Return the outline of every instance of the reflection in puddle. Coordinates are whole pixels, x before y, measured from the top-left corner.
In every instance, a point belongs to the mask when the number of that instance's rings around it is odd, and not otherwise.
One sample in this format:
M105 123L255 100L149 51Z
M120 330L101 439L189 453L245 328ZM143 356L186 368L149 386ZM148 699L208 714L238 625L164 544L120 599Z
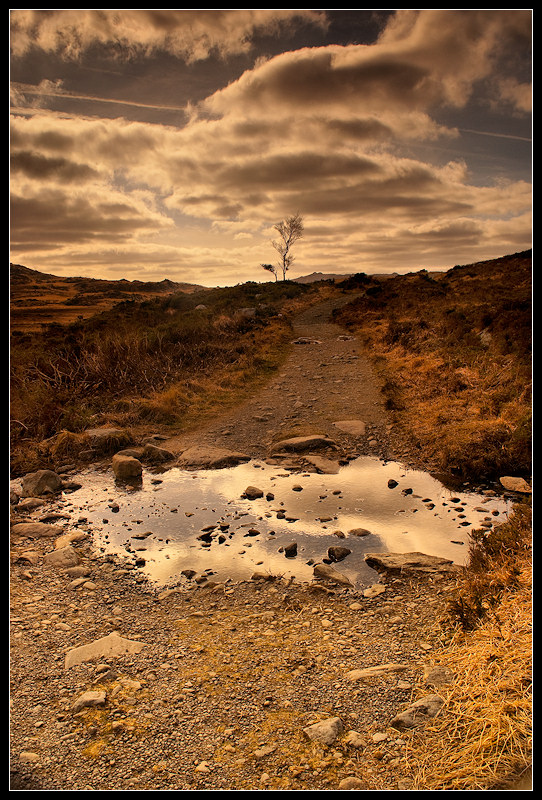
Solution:
M358 586L374 583L378 576L362 561L365 552L419 552L439 556L464 564L468 555L469 531L505 520L509 505L502 498L450 491L425 472L409 470L396 463L363 456L333 475L292 473L255 461L228 469L192 472L173 468L159 475L144 471L141 487L131 488L116 484L111 473L88 472L80 476L83 487L68 498L73 520L83 516L101 552L128 555L150 579L162 586L184 581L183 571L193 578L212 575L214 580L246 580L256 571L311 581L314 564L328 557L328 548L342 546L351 552L333 566ZM264 495L253 500L243 496L248 486L258 487ZM291 543L298 545L295 557L285 555Z

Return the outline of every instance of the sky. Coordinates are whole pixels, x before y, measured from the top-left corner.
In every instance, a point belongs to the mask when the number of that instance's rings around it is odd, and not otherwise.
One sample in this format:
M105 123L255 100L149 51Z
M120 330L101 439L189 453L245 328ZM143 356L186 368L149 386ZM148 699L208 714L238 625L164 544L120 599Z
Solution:
M260 264L277 264L275 223L299 213L303 218L304 237L294 245L289 279L316 272L337 274L406 272L450 268L531 248L532 156L532 10L495 10L373 10L201 9L175 10L41 10L11 9L10 261L54 275L136 280L169 280L216 286L274 279Z

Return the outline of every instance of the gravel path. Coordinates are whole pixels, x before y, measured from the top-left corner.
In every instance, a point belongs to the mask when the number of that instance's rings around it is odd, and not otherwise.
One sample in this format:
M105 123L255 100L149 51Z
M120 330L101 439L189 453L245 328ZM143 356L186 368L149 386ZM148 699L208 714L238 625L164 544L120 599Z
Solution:
M306 310L294 320L291 351L286 361L276 375L257 395L206 426L204 430L172 438L163 443L165 448L175 452L195 444L213 445L243 452L255 458L264 458L273 443L281 439L309 433L325 434L342 446L344 454L372 455L390 457L389 433L391 425L384 408L380 391L367 358L363 355L355 338L340 326L329 321L333 309L353 299L349 296L329 299ZM365 432L355 435L345 433L334 424L346 420L359 420L364 423Z

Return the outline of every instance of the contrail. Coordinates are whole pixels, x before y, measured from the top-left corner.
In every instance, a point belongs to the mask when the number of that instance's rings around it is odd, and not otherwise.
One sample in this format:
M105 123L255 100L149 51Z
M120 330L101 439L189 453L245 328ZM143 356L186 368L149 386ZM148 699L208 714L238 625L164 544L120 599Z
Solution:
M517 140L528 142L532 142L531 138L524 137L510 134L481 131L474 130L470 129L466 129L458 128L459 131L462 132L470 133L487 136Z
M14 86L24 94L29 94L39 96L46 96L77 100L105 103L126 105L134 107L153 109L167 111L178 111L186 113L186 109L182 107L163 105L156 105L124 100L83 95L60 91L56 91L49 89L45 90L22 84Z

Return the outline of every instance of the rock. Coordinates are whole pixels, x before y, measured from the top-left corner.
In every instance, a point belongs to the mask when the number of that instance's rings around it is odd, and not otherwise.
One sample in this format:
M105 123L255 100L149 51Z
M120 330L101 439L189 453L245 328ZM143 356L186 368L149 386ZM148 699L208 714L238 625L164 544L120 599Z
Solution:
M113 633L87 644L72 649L66 654L65 661L65 667L66 669L79 664L96 659L105 659L126 654L137 654L145 647L144 643L124 638L114 631Z
M384 593L386 591L386 587L381 584L374 584L363 591L363 597L370 599Z
M106 692L102 690L90 690L85 692L76 699L73 704L72 709L75 713L85 708L90 707L96 707L104 705L106 702Z
M137 458L119 453L118 453L113 456L112 465L116 479L120 480L139 479L142 474L142 464Z
M389 479L388 482L388 487L391 488L395 488L398 484L398 482L397 481L393 479Z
M328 548L328 558L335 562L339 562L348 556L351 552L351 550L345 547L337 546L332 546Z
M438 665L430 667L424 667L424 681L426 685L433 686L436 688L440 688L445 685L450 683L454 677L453 672L446 667L441 665Z
M365 680L371 678L404 671L408 669L408 665L397 663L388 663L362 669L349 670L346 674L346 678L351 681Z
M74 542L82 541L86 540L89 536L89 534L83 531L73 531L60 535L55 541L55 550L58 550L70 545Z
M38 552L33 551L27 551L22 553L15 557L14 562L22 564L27 564L31 566L37 566L40 557Z
M303 732L308 739L328 745L333 744L338 737L343 732L344 726L342 720L338 717L333 717L313 724L304 728Z
M426 573L430 574L441 573L454 573L462 571L460 567L456 565L450 560L417 552L409 553L369 553L365 554L364 559L367 565L379 572L400 573Z
M337 462L318 456L311 455L304 457L304 460L314 467L319 473L326 474L338 474L340 470L340 466Z
M338 448L337 444L326 436L317 434L318 435L311 435L291 438L277 442L272 448L272 452L285 451L300 452L327 447Z
M350 434L356 436L361 436L365 435L366 429L366 424L362 420L356 419L351 420L345 420L334 422L333 425L342 431Z
M524 493L532 493L532 489L530 485L522 478L518 478L509 476L504 476L499 479L502 486L506 489L510 491Z
M351 586L353 585L348 578L335 570L331 566L324 564L316 564L313 568L313 573L315 577L324 579L343 586Z
M287 545L284 546L284 553L286 557L291 558L295 557L297 554L297 544L296 542L292 542Z
M244 492L242 496L250 500L253 500L264 496L264 492L260 488L252 486L248 486Z
M340 781L339 786L339 790L359 790L367 788L363 780L355 776L348 776Z
M46 500L34 497L29 497L22 500L18 503L18 511L31 511L46 504Z
M256 571L251 575L251 580L256 581L276 581L276 576L266 572Z
M255 750L253 754L255 758L259 759L259 760L273 753L277 748L277 746L272 744L268 745L265 745Z
M345 743L353 747L357 748L361 748L365 746L365 741L363 737L358 731L350 730L345 738Z
M63 534L63 529L56 525L38 522L30 522L28 523L16 523L12 526L11 531L14 535L32 539L58 537Z
M19 758L20 763L24 763L28 764L35 763L39 762L40 758L39 754L32 751L21 751Z
M124 429L111 427L98 427L85 430L85 436L92 448L101 453L109 453L117 451L121 448L127 446L132 443L132 437L130 433Z
M144 461L154 464L160 464L174 459L175 455L171 452L165 449L150 443L146 443L143 449L142 457Z
M226 449L209 446L193 446L184 451L177 459L176 465L180 467L184 467L200 469L216 469L234 466L242 462L250 460L249 456L239 452L230 451Z
M62 490L62 479L58 474L50 470L42 469L24 476L22 480L22 497L38 497L45 494L53 494Z
M431 719L435 717L444 704L444 699L438 695L428 695L414 703L404 711L395 716L391 721L391 726L399 730L407 729L419 726L424 724Z
M366 536L371 535L372 531L362 528L356 528L348 531L348 534L354 536L362 537Z
M45 564L60 569L70 568L77 566L80 562L79 556L75 550L70 544L45 555L43 560Z

